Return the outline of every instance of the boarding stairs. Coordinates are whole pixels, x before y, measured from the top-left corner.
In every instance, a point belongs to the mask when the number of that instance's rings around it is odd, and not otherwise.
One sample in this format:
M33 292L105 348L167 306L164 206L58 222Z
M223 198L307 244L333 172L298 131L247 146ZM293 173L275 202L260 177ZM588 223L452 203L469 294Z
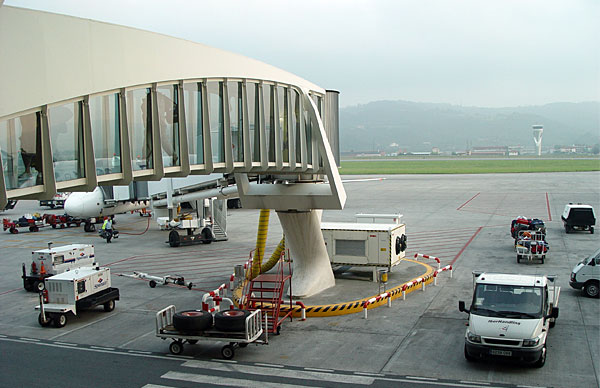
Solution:
M260 274L256 277L248 282L244 290L245 299L243 309L250 311L254 311L259 309L267 314L267 327L263 329L268 330L266 332L279 334L281 329L281 323L292 314L291 269L291 260L286 260L285 250L281 255L274 273L268 273ZM289 307L286 313L281 314L281 306L288 303L283 301L286 284L289 280ZM284 274L284 266L288 266L288 273ZM252 259L252 251L249 258ZM287 256L289 259L289 250ZM251 268L249 270L251 274Z
M226 233L218 223L214 222L212 226L212 231L215 238L214 242L215 241L227 241L228 237Z

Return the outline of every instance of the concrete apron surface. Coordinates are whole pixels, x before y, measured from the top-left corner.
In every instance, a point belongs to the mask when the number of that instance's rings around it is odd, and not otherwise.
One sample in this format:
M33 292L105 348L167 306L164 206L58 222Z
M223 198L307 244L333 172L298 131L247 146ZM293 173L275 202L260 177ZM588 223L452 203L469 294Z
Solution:
M285 320L280 335L270 337L269 346L250 346L236 353L237 362L258 362L315 368L327 368L370 373L389 373L428 377L541 386L598 386L600 351L599 300L586 298L567 284L574 265L600 246L600 234L564 233L560 216L566 202L584 202L600 211L600 173L574 173L386 176L382 181L345 183L348 201L343 211L324 211L323 221L353 221L356 213L401 213L407 228L408 244L407 259L418 253L439 257L443 265L453 264L453 277L441 274L436 287L432 285L394 300L391 308L384 306L369 311L367 320L362 313L316 318ZM148 219L132 214L117 216L116 228L122 232L120 238L108 245L94 233L85 233L82 228L55 229L44 228L38 233L0 234L0 334L73 343L166 353L169 343L154 337L155 311L174 303L178 310L200 307L203 294L228 281L235 265L245 263L255 245L258 211L249 209L230 210L227 242L172 248L166 244L167 232L159 230L152 219L147 231ZM512 363L496 362L467 363L463 356L464 334L467 315L458 311L458 300L471 301L473 270L536 274L556 274L561 287L560 316L549 334L547 366L538 369ZM106 313L100 308L70 317L65 328L41 328L37 322L38 295L22 290L21 263L30 263L31 251L45 248L49 240L57 246L75 243L94 243L99 264L111 267L113 285L121 290L121 298L113 312ZM517 264L513 241L509 233L510 221L520 215L545 220L550 251L544 264L535 262ZM336 277L336 286L314 297L314 304L349 301L378 294L377 284L367 280L352 280L346 275ZM194 283L194 290L170 285L150 289L147 282L118 275L141 271L157 276L180 275ZM186 346L184 355L202 359L220 358L221 343L202 342L195 346ZM406 261L394 268L388 288L425 272L420 265ZM14 209L4 212L0 216L15 219L26 212L61 213L60 209L44 210L34 201L20 201ZM272 216L267 241L267 255L274 250L282 234L277 218ZM428 261L435 269L437 263Z

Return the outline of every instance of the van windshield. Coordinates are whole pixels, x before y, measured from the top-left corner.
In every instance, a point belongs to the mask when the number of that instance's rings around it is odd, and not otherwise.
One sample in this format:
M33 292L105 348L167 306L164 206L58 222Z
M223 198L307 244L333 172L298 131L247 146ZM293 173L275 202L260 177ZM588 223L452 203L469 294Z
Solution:
M500 317L523 318L538 318L542 317L543 296L543 289L539 287L486 284L478 284L475 290L474 297L471 309L471 313L478 315Z
M599 248L596 252L591 255L586 259L582 262L587 265L591 263L590 262L596 259L600 259L600 250Z

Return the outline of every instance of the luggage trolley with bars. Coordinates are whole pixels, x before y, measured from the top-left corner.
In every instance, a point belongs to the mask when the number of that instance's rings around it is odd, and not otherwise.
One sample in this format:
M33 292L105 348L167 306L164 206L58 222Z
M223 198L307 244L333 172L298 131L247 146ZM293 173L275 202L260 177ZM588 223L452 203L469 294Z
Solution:
M177 355L183 352L185 343L193 345L200 341L223 341L228 343L221 348L221 354L223 358L229 360L235 356L235 349L246 347L249 343L262 344L268 344L268 333L263 328L263 315L260 309L252 312L244 310L236 310L232 309L220 311L216 308L214 317L209 311L201 310L190 310L178 312L173 304L156 313L156 336L163 339L172 339L169 350L172 354Z
M545 239L545 234L541 231L528 231L524 230L519 232L515 247L517 259L517 263L519 263L523 260L531 261L536 260L540 260L543 265L549 246Z

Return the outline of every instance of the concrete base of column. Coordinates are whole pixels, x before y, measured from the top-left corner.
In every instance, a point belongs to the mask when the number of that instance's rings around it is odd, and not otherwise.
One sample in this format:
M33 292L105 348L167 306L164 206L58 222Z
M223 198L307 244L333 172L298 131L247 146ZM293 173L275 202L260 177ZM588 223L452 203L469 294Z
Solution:
M286 246L290 251L293 262L292 292L294 297L308 297L319 293L335 285L335 280L321 230L321 220L322 210L312 210L304 212L289 212L281 211L277 212L286 240Z

